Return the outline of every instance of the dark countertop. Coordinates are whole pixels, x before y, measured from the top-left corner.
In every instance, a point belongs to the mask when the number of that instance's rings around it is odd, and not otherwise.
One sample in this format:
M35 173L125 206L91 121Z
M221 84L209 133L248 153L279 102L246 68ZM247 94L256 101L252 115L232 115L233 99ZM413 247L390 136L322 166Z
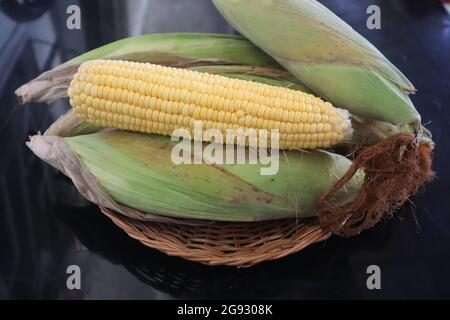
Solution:
M450 16L437 1L385 0L350 1L334 0L322 1L373 43L396 65L403 71L419 90L412 98L437 143L434 165L439 177L410 201L392 221L384 222L357 237L345 239L335 237L278 261L268 262L249 269L204 266L168 256L146 247L128 237L94 206L81 198L68 180L32 154L24 145L28 135L44 130L68 105L63 101L48 106L39 104L17 107L13 93L15 88L52 66L86 50L128 35L145 32L190 31L231 32L209 1L183 1L143 0L129 6L123 1L109 2L99 1L42 1L32 10L11 7L2 1L0 8L0 70L0 298L85 298L149 299L168 298L275 298L279 299L344 298L386 299L450 298L450 161ZM82 30L70 31L65 27L66 7L73 3L79 3L82 11ZM73 264L80 266L82 274L82 290L68 290L66 286L66 267ZM366 7L378 3L382 14L382 30L366 29ZM368 290L366 286L366 268L373 263L381 267L381 290ZM172 24L162 17L170 12Z

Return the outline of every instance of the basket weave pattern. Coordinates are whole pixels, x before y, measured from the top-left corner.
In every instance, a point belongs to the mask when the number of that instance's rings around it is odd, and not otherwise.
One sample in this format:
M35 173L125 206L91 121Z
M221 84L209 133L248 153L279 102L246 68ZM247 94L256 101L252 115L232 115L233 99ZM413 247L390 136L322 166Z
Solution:
M172 256L177 256L193 261L208 265L224 265L242 267L249 267L264 261L277 259L298 251L312 244L329 238L331 234L321 229L315 219L300 220L296 219L284 219L272 221L245 223L218 222L213 224L209 221L204 224L189 225L137 220L124 216L102 206L101 211L131 237L150 247L161 251Z

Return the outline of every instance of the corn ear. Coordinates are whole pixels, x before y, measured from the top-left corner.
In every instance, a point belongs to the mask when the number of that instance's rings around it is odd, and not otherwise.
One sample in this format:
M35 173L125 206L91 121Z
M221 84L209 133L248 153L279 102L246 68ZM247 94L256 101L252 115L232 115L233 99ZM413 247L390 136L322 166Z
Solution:
M278 85L285 86L290 86L294 89L302 89L308 91L300 82L281 67L276 61L256 47L249 41L239 36L217 34L195 33L166 33L164 34L152 34L132 37L116 41L85 53L46 72L17 89L16 94L21 103L32 102L50 102L67 96L67 89L73 76L82 62L97 59L120 59L138 62L149 62L162 65L209 72L237 78L243 76L249 78L255 77L272 80L276 86L278 81L282 81Z
M168 217L230 221L253 221L292 217L310 217L318 214L318 200L349 168L351 161L342 156L323 151L305 152L287 152L280 155L278 172L274 175L265 176L260 174L261 164L226 164L222 165L196 164L175 165L171 160L171 153L175 143L167 137L156 135L149 135L113 130L102 130L96 133L83 135L82 124L73 113L69 113L57 122L45 134L31 137L28 145L37 156L53 165L71 178L79 190L90 200L102 206L109 207L131 217L146 220L155 219L154 214ZM334 204L339 205L351 201L358 191L364 176L361 171L341 190L334 195ZM52 132L70 136L71 137L51 136ZM74 131L82 135L73 136ZM64 122L69 127L64 130Z
M213 0L214 4L233 27L274 58L316 94L338 106L348 109L352 114L371 119L388 122L400 126L412 125L416 131L420 126L420 117L406 93L416 91L408 79L379 51L369 42L323 5L314 0L231 0Z

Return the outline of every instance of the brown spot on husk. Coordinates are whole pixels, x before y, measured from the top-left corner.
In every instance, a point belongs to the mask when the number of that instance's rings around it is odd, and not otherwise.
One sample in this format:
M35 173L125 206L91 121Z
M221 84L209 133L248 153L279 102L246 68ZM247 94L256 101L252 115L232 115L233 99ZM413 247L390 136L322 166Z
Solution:
M264 203L271 203L272 201L273 200L271 196L266 196L268 197L258 197L257 200Z
M434 178L434 173L431 168L433 146L428 143L418 143L412 134L400 133L369 147L363 147L355 151L356 157L352 165L343 177L324 195L319 200L320 209L319 220L322 228L340 236L353 236L373 226L384 216L389 216L409 198L417 192L420 187ZM363 168L365 173L364 181L355 199L351 202L339 207L333 206L330 200L333 194L344 186L355 174L359 168Z

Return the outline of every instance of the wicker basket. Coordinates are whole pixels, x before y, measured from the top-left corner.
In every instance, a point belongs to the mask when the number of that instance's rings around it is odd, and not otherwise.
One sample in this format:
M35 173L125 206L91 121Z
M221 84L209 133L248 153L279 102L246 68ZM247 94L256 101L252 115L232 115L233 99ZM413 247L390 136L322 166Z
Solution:
M264 261L277 259L296 252L312 244L329 238L331 234L322 230L315 219L286 219L271 221L247 223L233 223L225 222L215 223L207 222L193 225L146 221L132 219L106 208L101 208L102 212L131 237L149 247L154 248L172 256L177 256L193 261L208 265L224 265L240 267L249 267Z

